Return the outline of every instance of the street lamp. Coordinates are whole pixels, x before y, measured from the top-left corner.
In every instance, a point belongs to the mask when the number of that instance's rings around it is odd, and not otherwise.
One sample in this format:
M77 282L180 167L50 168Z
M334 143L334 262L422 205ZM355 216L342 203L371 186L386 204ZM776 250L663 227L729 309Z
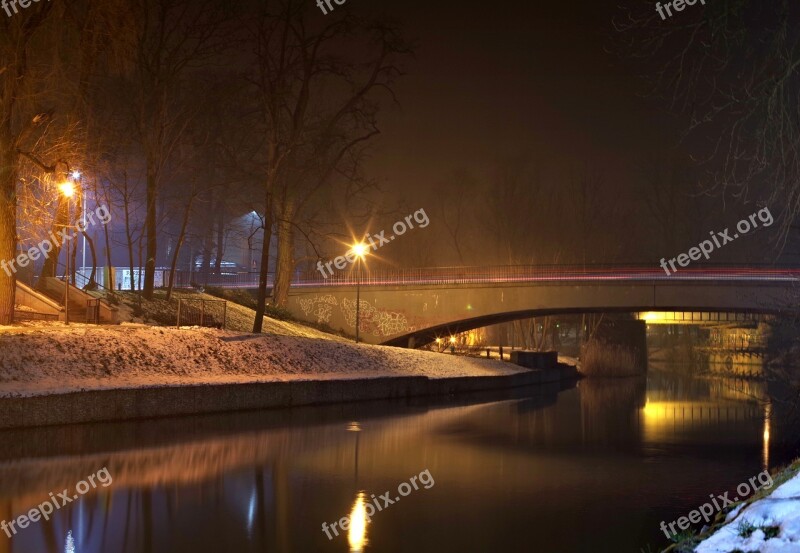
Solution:
M356 334L355 340L359 344L360 315L360 290L362 266L369 249L368 245L367 245L362 242L353 245L351 250L352 254L356 256L358 265L357 268L357 290L356 313Z
M65 270L65 293L64 297L65 311L65 324L69 326L69 284L70 254L68 246L65 250L66 255ZM71 219L71 199L75 192L74 183L67 181L59 185L60 192L67 200L67 214L66 216L67 226L69 226Z
M84 276L86 265L86 251L87 241L86 236L84 233L82 237L81 258L81 268L82 272L81 275ZM85 222L86 219L86 208L87 210L85 188L81 185L80 191L81 193L81 199L82 217ZM77 184L79 183L82 176L81 172L77 170L73 170L69 175L73 182Z

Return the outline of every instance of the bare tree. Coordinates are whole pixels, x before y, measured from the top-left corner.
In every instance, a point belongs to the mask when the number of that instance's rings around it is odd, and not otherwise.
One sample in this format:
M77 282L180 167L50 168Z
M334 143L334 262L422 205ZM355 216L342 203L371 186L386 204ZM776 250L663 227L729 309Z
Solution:
M776 211L779 231L776 237L782 249L800 210L800 116L797 109L800 89L800 5L786 0L751 2L744 0L720 0L681 14L681 23L660 20L649 1L640 3L616 23L621 46L628 57L631 52L648 64L642 69L647 78L648 92L662 97L674 109L687 115L685 142L693 147L697 160L709 173L708 192L719 192L723 199L764 202Z
M145 217L146 255L143 294L147 300L153 296L157 252L157 210L159 193L162 186L166 167L194 115L191 102L187 102L185 96L190 93L184 85L187 73L205 65L223 50L227 40L221 28L230 18L227 3L220 0L137 0L136 5L141 15L138 21L136 39L132 54L134 67L130 83L134 90L132 107L137 132L146 162L146 213Z
M620 241L616 239L612 231L612 222L617 221L622 212L618 196L610 192L602 172L587 162L575 170L572 176L565 201L573 221L572 237L574 241L573 252L580 252L580 258L576 260L582 264L602 262L609 262L617 252L613 249L619 247Z
M31 64L34 59L34 41L44 29L53 6L49 2L35 5L28 9L24 17L0 18L0 71L0 260L11 260L16 256L17 240L17 192L20 155L19 148L26 132L37 123L34 104L30 101L32 96L34 71ZM10 324L13 320L14 312L15 280L14 275L0 270L0 324Z
M370 98L376 91L389 90L398 71L392 60L406 48L395 29L361 21L347 15L326 20L320 25L306 18L309 8L307 4L287 0L276 3L275 12L263 5L250 32L256 47L257 72L251 80L260 101L259 109L266 138L263 189L264 236L261 257L261 269L254 332L260 332L265 309L271 238L274 225L278 224L279 247L274 297L277 304L285 302L294 265L294 228L305 204L337 174L348 154L378 133L375 118L377 107ZM344 55L345 45L360 42L362 47L353 51L367 51L367 61L353 59L353 54Z

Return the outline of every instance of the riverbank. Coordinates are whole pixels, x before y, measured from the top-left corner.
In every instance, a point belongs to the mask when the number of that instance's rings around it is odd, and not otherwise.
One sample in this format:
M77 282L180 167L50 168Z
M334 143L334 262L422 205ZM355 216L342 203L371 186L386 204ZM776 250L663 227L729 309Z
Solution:
M749 500L729 507L724 512L710 528L700 535L689 538L666 549L664 553L733 553L737 552L758 553L787 553L800 551L800 459L773 477L773 484L769 490L762 490Z
M8 328L0 333L0 397L21 397L98 390L200 385L391 377L412 377L445 378L479 376L507 376L523 372L523 368L498 361L308 337L267 334L252 334L205 328L156 327L138 324L112 326L41 324Z
M130 419L310 405L353 401L453 394L541 384L575 377L574 369L535 371L493 360L295 336L257 335L212 329L155 327L129 324L112 327L52 324L3 328L0 332L0 428Z

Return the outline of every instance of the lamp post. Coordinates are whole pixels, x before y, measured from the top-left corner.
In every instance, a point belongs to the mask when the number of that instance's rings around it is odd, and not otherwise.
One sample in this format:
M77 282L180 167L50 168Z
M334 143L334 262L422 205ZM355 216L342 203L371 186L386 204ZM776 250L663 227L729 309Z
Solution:
M65 249L66 256L65 269L65 293L64 297L65 313L65 324L69 326L69 286L70 264L70 254L68 246ZM72 182L67 181L59 185L59 188L62 194L67 200L67 205L66 226L69 227L71 220L71 199L74 194L75 190Z
M81 266L81 274L85 279L86 261L86 235L83 233L82 240L82 244L81 253L82 257ZM80 191L82 215L83 220L86 221L86 190L85 185L81 183ZM75 170L71 172L70 176L75 183L79 183L82 175L80 171Z
M357 288L355 332L355 339L356 343L359 343L360 333L360 290L362 265L369 249L367 245L362 242L355 244L353 244L351 252L357 259Z

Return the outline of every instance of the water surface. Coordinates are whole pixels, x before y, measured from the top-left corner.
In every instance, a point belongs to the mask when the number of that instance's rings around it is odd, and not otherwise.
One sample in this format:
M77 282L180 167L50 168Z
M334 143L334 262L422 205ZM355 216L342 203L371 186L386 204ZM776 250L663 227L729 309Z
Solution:
M373 402L341 406L22 431L0 433L0 519L11 520L55 494L106 466L114 480L54 513L51 521L34 523L10 539L0 533L0 553L56 553L344 552L353 551L396 552L575 552L660 550L667 543L658 523L672 521L703 504L710 493L719 494L771 467L787 462L798 450L780 443L790 436L780 422L781 407L765 401L767 389L763 384L719 378L703 379L652 370L647 380L583 381L573 389L535 388L431 405L420 399L409 402ZM409 494L375 514L367 525L358 515L354 530L329 540L321 528L355 511L363 514L367 503L388 491L394 501L399 485L427 470L432 479L428 487L404 488Z

